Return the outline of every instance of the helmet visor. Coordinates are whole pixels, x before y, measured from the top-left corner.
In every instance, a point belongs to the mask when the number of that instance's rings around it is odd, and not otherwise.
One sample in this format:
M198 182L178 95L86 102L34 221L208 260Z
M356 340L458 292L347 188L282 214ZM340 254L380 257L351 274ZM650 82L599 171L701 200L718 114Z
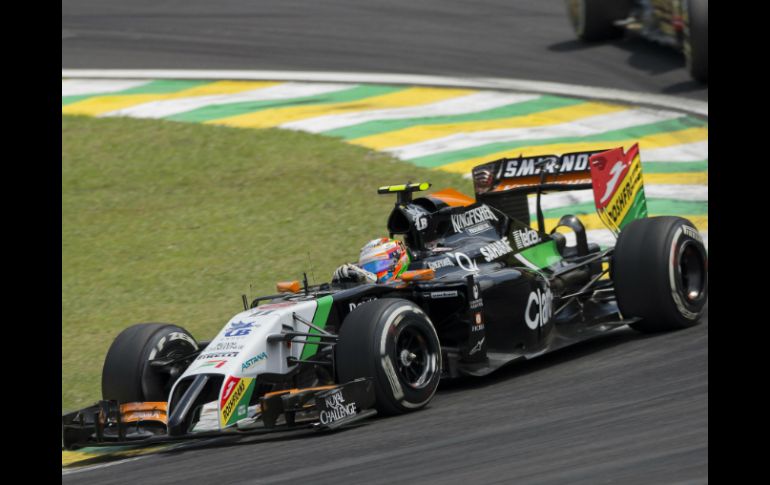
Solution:
M372 273L377 274L381 273L381 272L390 270L393 266L394 261L390 259L382 259L380 260L371 261L360 266L363 268L363 269Z

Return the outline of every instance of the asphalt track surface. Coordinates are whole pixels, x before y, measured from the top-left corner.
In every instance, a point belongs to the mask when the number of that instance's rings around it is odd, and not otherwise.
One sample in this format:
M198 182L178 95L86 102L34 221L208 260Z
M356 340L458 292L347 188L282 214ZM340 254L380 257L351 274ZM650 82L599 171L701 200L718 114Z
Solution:
M586 85L681 96L707 101L708 88L691 80L684 66L684 57L675 51L634 36L606 43L586 44L577 41L567 19L563 0L219 0L215 2L203 0L62 0L62 68L181 69L255 69L377 72L513 78Z
M378 418L361 426L331 434L249 438L240 442L230 439L64 474L62 483L103 484L132 483L394 483L398 482L487 483L706 483L708 479L708 313L698 327L649 337L624 328L613 334L501 370L486 378L444 382L427 410L393 418ZM172 68L325 70L493 76L561 82L679 95L707 101L708 89L689 80L680 54L633 37L606 44L586 46L575 41L566 20L562 1L420 1L222 0L218 1L64 0L62 6L62 68Z
M240 441L229 439L186 450L165 452L102 468L80 471L62 476L64 484L193 483L237 484L242 483L516 483L539 484L655 483L700 484L708 482L708 317L699 326L671 333L642 335L626 327L606 336L523 363L511 365L486 378L443 382L428 408L408 415L372 420L361 426L333 433L251 438Z

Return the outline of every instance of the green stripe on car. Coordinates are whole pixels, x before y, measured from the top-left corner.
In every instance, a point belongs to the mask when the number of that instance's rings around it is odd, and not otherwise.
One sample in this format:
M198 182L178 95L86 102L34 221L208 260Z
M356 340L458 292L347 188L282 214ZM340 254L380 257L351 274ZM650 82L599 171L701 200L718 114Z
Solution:
M323 330L326 325L333 301L333 297L330 295L319 298L317 301L317 308L312 323ZM317 337L308 337L300 358L303 360L309 358L317 352L318 348L317 343L309 343L312 342L318 342L321 340ZM313 334L318 334L319 332L312 328L307 332Z

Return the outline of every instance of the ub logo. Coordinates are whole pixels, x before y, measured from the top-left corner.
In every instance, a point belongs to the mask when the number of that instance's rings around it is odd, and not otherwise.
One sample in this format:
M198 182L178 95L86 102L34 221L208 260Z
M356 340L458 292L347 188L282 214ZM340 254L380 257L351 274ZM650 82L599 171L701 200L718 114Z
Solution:
M230 326L225 333L225 337L237 337L242 336L249 335L252 329L252 322L233 322Z

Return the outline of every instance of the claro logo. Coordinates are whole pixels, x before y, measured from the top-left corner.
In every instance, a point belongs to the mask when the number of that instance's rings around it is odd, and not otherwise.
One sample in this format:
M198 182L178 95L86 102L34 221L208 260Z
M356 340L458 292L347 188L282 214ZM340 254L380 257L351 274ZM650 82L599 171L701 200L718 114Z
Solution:
M552 302L553 298L550 289L543 290L539 289L530 293L525 312L525 320L528 327L533 330L545 325L550 321L552 314Z

